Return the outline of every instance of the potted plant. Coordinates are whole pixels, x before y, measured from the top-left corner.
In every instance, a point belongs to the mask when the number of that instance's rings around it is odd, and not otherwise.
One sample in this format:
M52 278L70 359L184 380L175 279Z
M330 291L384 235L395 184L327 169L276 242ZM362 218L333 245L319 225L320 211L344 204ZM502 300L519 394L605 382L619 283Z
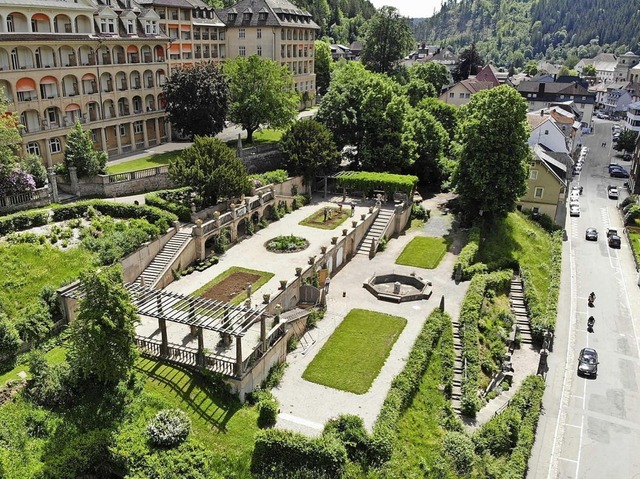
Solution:
M302 271L302 267L297 267L295 268L296 274L296 276L301 276Z
M338 237L332 237L331 242L331 244L336 245L337 243Z
M285 290L288 282L288 280L280 280L280 289L284 290L284 288Z
M348 230L349 229L343 229L342 232L343 236L347 236Z
M321 253L324 254L326 253L327 249L327 247L325 246L321 246Z
M268 304L270 299L270 294L266 293L264 294L263 295L263 302L264 304Z

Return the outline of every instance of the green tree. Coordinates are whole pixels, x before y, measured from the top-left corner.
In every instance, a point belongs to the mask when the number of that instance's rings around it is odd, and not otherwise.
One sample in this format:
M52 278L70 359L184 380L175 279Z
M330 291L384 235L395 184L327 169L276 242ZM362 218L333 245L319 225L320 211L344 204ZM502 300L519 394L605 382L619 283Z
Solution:
M432 97L436 97L436 90L433 85L419 78L412 78L406 86L405 84L404 90L408 101L410 105L415 107L419 102L425 98Z
M300 95L295 91L293 75L288 68L272 60L253 55L247 58L239 57L224 64L224 71L229 81L230 89L230 96L229 117L233 122L242 126L247 132L247 142L252 142L253 133L262 125L267 125L274 128L283 128L287 126L296 118L298 106L300 102Z
M461 53L458 59L458 63L452 74L454 81L458 82L466 79L470 76L476 75L482 67L484 62L476 47L476 43L474 41L470 46Z
M594 65L592 64L588 64L587 66L586 64L582 70L582 76L585 77L594 77L597 75L597 71Z
M76 167L78 177L91 177L105 172L107 157L105 151L99 151L94 148L90 129L84 130L79 122L77 122L68 134L64 152L64 164L67 169L70 167Z
M331 78L331 72L333 61L329 45L327 42L320 40L315 40L315 54L314 62L316 77L316 84L318 92L322 95L325 94L329 86Z
M348 62L337 66L332 76L329 90L320 105L316 118L331 131L337 144L341 148L347 145L352 145L359 149L361 145L364 134L363 115L362 104L373 80L374 74L365 69L359 62Z
M565 65L563 65L560 69L558 73L558 76L578 76L578 75L577 71L572 69Z
M33 177L36 187L40 188L44 186L47 180L47 171L42 162L42 159L38 156L34 154L27 154L21 159L20 166L21 170L29 174Z
M388 6L382 6L366 24L361 57L362 63L370 70L377 73L391 73L397 68L400 62L407 54L415 43L407 20L402 17L396 8Z
M12 359L16 356L21 343L18 332L12 321L10 321L4 312L0 311L0 364L8 365L12 363ZM3 366L0 366L0 371L4 370Z
M528 144L529 129L526 121L527 105L526 100L512 87L504 85L492 89L479 92L472 97L470 102L462 108L461 117L457 138L460 148L457 168L455 172L454 182L464 209L473 219L479 214L489 220L502 217L515 208L516 201L526 192L526 185L530 152Z
M235 151L219 140L211 137L196 137L193 145L185 150L175 159L169 163L169 175L172 180L181 185L192 187L197 194L202 198L204 206L216 205L219 199L223 197L230 198L244 193L248 188L248 178L245 166L236 156Z
M436 92L436 96L438 96L442 90L443 87L451 82L451 76L447 67L439 63L433 62L429 62L425 63L417 63L408 69L411 78L418 78L433 85Z
M187 137L192 138L197 135L204 136L212 136L222 131L228 110L229 88L220 68L214 63L198 63L187 68L179 68L173 71L163 87L163 91L166 98L166 111L169 119L174 127Z
M305 180L310 181L318 174L329 174L337 169L339 162L339 154L331 133L324 125L314 120L308 119L293 123L289 129L283 134L279 145L283 155L283 167L291 174L304 176Z
M632 130L626 130L621 132L618 141L614 144L614 148L618 151L625 151L630 152L635 149L638 137L638 133Z
M433 189L438 189L441 183L448 175L444 168L443 155L449 141L449 136L440 122L430 113L424 109L412 109L407 116L406 125L403 134L404 152L413 164L413 173L424 183L428 185Z
M458 125L459 109L453 105L445 103L437 98L426 98L418 104L417 109L424 110L432 114L442 125L447 133L449 139L453 138Z
M129 376L137 355L135 344L135 325L139 320L128 291L124 288L121 270L117 266L93 272L83 272L80 277L81 289L84 295L80 302L77 318L71 324L71 332L67 357L71 368L79 379L112 387Z
M528 62L527 62L523 69L523 72L530 76L535 76L538 72L537 62L532 60Z
M18 146L22 140L19 130L19 120L16 112L8 112L8 105L9 105L4 87L0 87L0 163L9 166L13 166L18 160L17 152Z

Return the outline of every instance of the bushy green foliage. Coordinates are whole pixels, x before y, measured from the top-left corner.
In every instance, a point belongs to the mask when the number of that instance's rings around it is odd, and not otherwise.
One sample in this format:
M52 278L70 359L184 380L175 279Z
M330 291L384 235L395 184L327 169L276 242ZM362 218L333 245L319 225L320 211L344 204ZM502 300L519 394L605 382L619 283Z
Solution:
M21 170L31 175L34 180L36 188L40 188L46 185L47 179L47 171L42 160L39 156L32 154L27 154L21 159L20 166Z
M287 170L283 169L275 169L277 170L268 171L263 173L250 175L248 178L254 182L255 187L259 187L264 186L271 184L279 184L284 182L289 178L289 174Z
M408 24L396 8L389 6L384 6L378 9L367 25L363 42L363 48L361 56L362 63L370 70L374 72L388 74L392 73L398 68L401 61L415 44Z
M348 414L344 414L332 419L326 423L322 435L335 435L344 445L350 460L362 464L365 468L370 466L379 464L377 456L377 449L372 439L365 428L363 420L359 416Z
M385 463L390 459L393 441L398 422L402 413L411 403L414 397L431 359L431 355L444 329L451 327L451 319L448 314L436 309L430 314L413 346L403 369L393 380L375 424L373 434L373 440L376 441L378 462Z
M339 167L339 153L331 132L321 123L312 119L294 122L284 134L280 140L279 147L283 157L283 166L290 174L303 176L306 181L314 181L316 175L333 173Z
M186 440L191 430L191 423L190 419L186 413L179 409L164 409L159 411L147 426L147 432L150 442L159 447L165 447L169 448L178 446Z
M267 428L275 426L279 409L279 404L275 398L271 397L260 400L257 405L259 413L258 420L258 426L262 428Z
M480 245L480 230L478 227L474 227L469 231L468 242L462 249L458 255L454 268L453 273L455 277L456 270L462 272L461 280L469 280L477 272L469 269L474 264Z
M463 475L470 473L473 467L474 453L474 446L472 441L466 434L459 432L448 432L443 439L443 451L445 455L450 461L453 467L458 474Z
M168 211L177 216L180 221L187 222L191 222L191 209L190 207L192 187L184 187L177 189L156 191L145 195L145 203L147 206L156 207L160 209Z
M4 312L0 311L0 358L7 363L8 365L17 354L21 343L18 331L13 323L9 320Z
M348 188L370 193L374 190L383 190L389 193L397 192L401 192L411 195L418 181L418 177L411 175L402 175L386 173L363 172L354 172L347 175L337 177L337 184L339 188Z
M67 362L52 365L48 363L42 351L38 350L34 350L29 355L28 360L28 364L32 377L27 389L27 395L34 403L49 408L56 408L67 406L73 401L76 391L75 379Z
M162 232L166 231L173 222L177 220L177 216L161 209L149 206L109 202L101 200L88 200L74 203L59 205L52 208L52 220L56 222L77 218L83 218L91 207L98 212L116 218L135 218L144 219L158 227Z
M38 210L40 211L29 211L21 212L10 215L4 216L0 218L0 235L7 235L11 233L47 224L49 220L49 211Z
M251 464L251 471L257 479L264 479L298 477L296 474L304 473L304 477L311 478L339 478L345 469L347 461L347 453L343 444L334 435L325 435L313 438L294 432L275 429L268 429L257 433Z
M106 152L94 149L93 142L91 138L91 129L84 130L78 120L67 135L64 154L64 166L67 171L69 167L76 167L78 178L86 177L90 177L105 173L106 167L107 156Z
M51 314L48 306L43 300L35 300L26 306L16 324L21 340L30 343L37 343L45 339L53 325Z
M269 251L282 252L295 252L303 249L308 246L308 241L304 238L293 235L283 235L273 238L267 242L266 246Z

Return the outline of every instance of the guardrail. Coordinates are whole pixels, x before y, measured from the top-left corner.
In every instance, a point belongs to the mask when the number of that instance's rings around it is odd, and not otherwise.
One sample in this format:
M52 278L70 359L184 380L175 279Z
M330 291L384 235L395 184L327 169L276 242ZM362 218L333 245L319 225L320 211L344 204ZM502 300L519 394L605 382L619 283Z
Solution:
M252 367L275 343L285 335L285 330L286 324L282 322L276 329L272 331L270 335L268 336L265 345L261 342L257 345L249 356L243 361L242 368L242 372L246 371Z
M128 172L116 174L108 175L109 183L117 183L145 178L168 173L168 166L164 165L166 166L161 166Z

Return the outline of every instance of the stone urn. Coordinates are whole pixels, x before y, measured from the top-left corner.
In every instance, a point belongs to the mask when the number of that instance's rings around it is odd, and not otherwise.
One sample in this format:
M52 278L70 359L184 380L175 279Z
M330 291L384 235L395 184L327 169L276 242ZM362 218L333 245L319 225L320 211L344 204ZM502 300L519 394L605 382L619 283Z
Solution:
M364 221L366 217L366 214L361 214L361 220Z
M302 271L302 267L297 267L295 268L296 276L301 276Z
M348 230L349 229L343 229L342 231L342 235L345 236L347 236Z
M280 289L285 290L287 286L288 280L280 280Z
M355 221L352 221L352 227L355 228L356 228L357 224L357 221L353 220Z
M338 237L332 237L331 242L331 244L336 245L338 240Z
M326 253L327 249L327 247L325 246L321 246L321 253L324 254Z
M308 260L309 265L313 265L315 262L315 260L316 256L310 256Z
M369 213L373 213L374 208L375 207L371 206L369 208Z
M263 302L264 304L268 304L270 299L270 294L266 293L264 294L263 295Z

